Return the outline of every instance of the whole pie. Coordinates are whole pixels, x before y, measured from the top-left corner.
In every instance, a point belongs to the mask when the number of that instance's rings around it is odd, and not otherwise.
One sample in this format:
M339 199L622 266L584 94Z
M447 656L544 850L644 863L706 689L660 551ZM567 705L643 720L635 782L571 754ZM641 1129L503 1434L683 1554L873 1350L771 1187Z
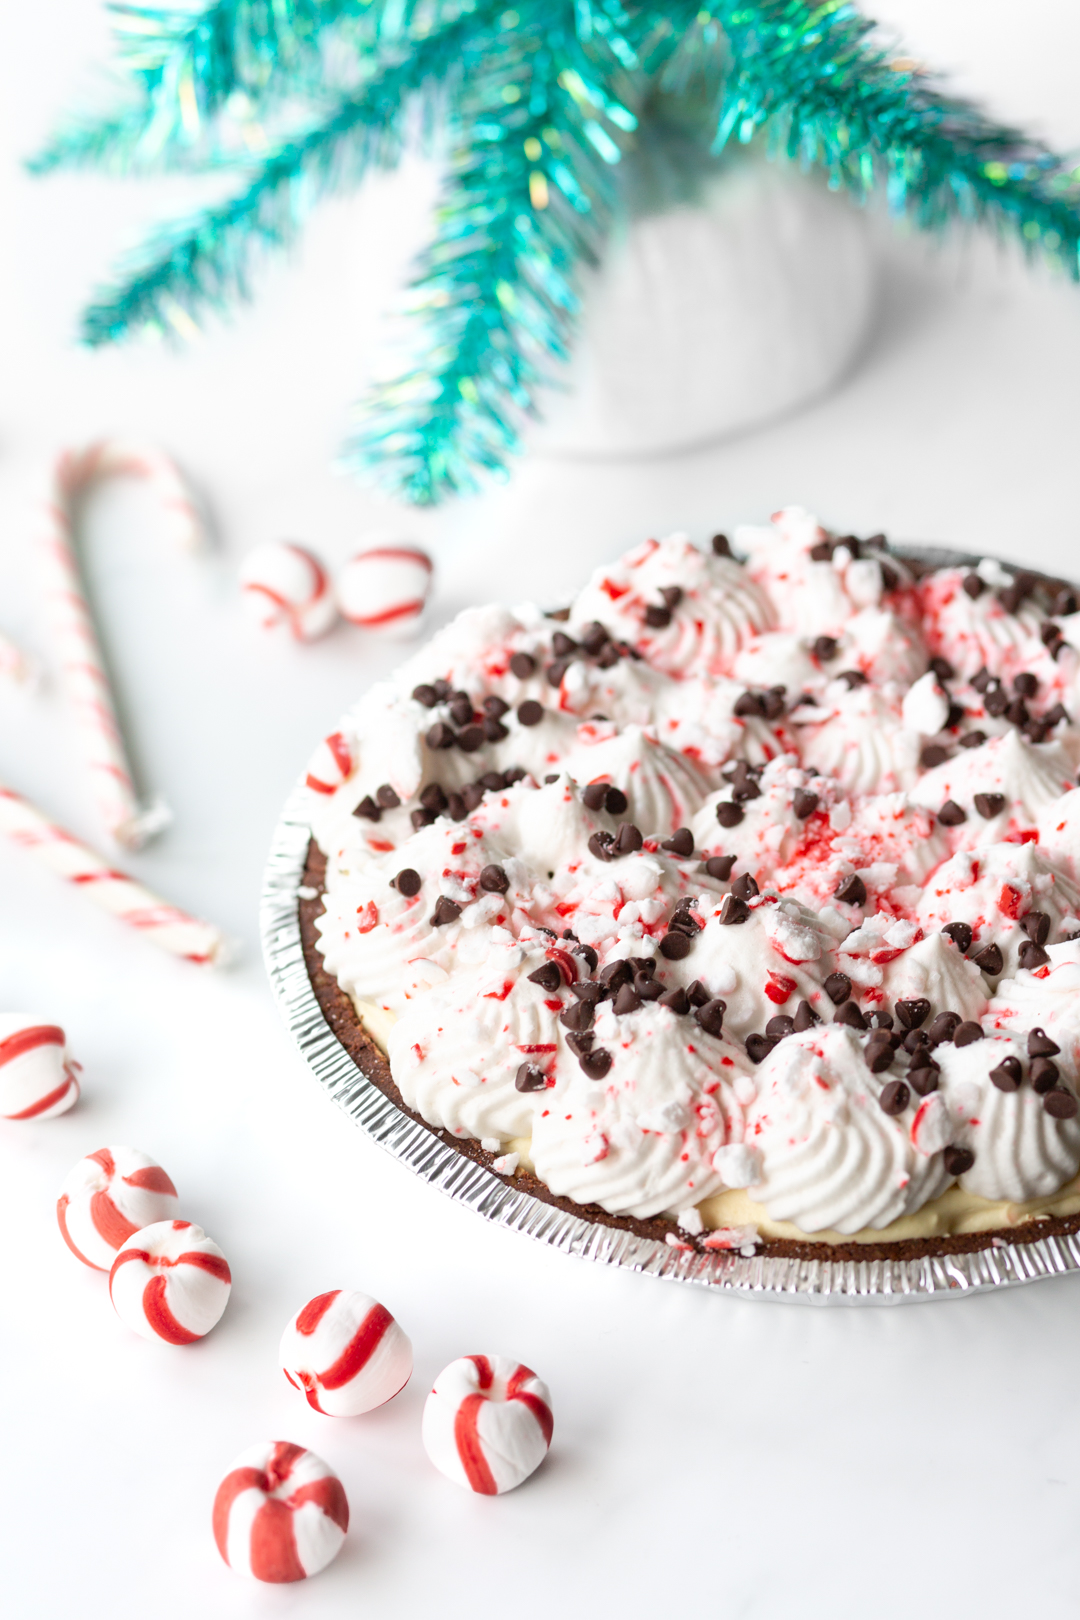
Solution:
M389 680L369 690L316 752L307 772L312 834L300 912L309 975L328 1020L363 1070L401 1108L515 1185L584 1216L695 1248L909 1257L1076 1230L1080 1223L1080 791L1074 786L1080 754L1080 614L1069 586L993 562L943 567L898 556L881 537L835 536L791 508L702 548L680 535L646 542L595 574L568 608L482 606L460 614Z

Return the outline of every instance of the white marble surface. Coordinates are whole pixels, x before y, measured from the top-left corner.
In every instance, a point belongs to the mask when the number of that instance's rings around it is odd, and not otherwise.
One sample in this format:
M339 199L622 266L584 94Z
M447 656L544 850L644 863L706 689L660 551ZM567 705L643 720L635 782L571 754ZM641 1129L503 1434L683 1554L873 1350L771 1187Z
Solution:
M231 582L236 559L256 539L293 533L340 557L363 528L389 520L428 540L443 564L437 616L480 594L557 596L593 561L651 530L685 526L697 537L795 498L837 524L974 547L1080 575L1074 482L1080 293L977 247L931 255L905 243L884 248L885 296L877 338L846 386L814 409L741 441L629 467L526 462L511 485L479 500L414 519L326 471L384 302L424 216L425 173L318 217L294 269L271 273L259 306L182 358L152 351L86 356L65 341L81 294L155 195L74 178L31 184L17 167L102 38L93 0L45 0L8 18L0 67L0 626L46 655L26 535L40 462L58 446L115 428L148 434L182 455L214 507L221 550L203 562L170 556L138 491L112 490L97 505L88 538L94 584L140 778L174 806L175 828L131 865L174 900L215 917L240 944L236 968L210 976L164 959L8 848L0 846L0 1000L62 1020L85 1067L85 1101L61 1121L0 1127L0 1208L7 1237L0 1295L0 1540L5 1611L28 1620L136 1615L461 1617L710 1614L768 1620L1076 1614L1080 1399L1070 1362L1080 1321L1080 1281L1072 1277L1001 1295L900 1309L771 1308L601 1271L487 1227L384 1157L318 1092L280 1025L258 960L255 918L261 866L278 808L310 747L344 704L396 655L344 632L309 650L274 645L240 626ZM115 1140L145 1148L173 1174L185 1209L230 1256L236 1283L226 1317L199 1347L160 1350L125 1332L109 1307L105 1280L82 1269L63 1248L51 1213L58 1183L80 1154ZM346 1550L329 1572L298 1589L256 1589L226 1571L210 1539L209 1508L218 1478L238 1450L271 1435L313 1445L343 1476L354 1514ZM423 1390L446 1360L476 1349L521 1356L551 1383L557 1422L552 1456L529 1486L497 1502L467 1498L429 1468L418 1440ZM1018 41L1011 8L892 0L890 17L1007 112L1073 142L1074 14L1033 0ZM380 1414L340 1424L307 1410L274 1364L282 1324L308 1296L343 1284L381 1296L414 1338L418 1371L406 1393ZM0 776L90 838L96 829L62 703L49 683L36 699L0 694Z

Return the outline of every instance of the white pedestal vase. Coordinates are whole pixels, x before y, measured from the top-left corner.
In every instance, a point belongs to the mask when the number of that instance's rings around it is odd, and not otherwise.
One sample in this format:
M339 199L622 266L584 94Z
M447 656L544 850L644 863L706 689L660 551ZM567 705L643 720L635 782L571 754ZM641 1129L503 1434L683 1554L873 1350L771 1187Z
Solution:
M700 201L638 216L612 239L602 267L587 276L582 325L561 389L550 390L541 402L545 419L527 434L531 452L561 458L622 457L687 449L762 424L826 392L852 366L868 334L876 306L876 267L867 220L846 198L830 193L821 179L749 154L729 164L701 185Z

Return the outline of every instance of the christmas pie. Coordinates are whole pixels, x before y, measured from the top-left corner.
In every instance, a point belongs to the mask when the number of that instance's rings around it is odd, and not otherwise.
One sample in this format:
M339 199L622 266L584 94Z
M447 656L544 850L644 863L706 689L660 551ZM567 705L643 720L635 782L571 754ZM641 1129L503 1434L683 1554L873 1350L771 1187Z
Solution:
M300 912L309 976L328 1020L361 1068L398 1106L515 1185L587 1218L695 1247L910 1257L1030 1238L1080 1227L1080 725L1080 614L1069 586L992 562L944 567L895 554L883 539L832 535L792 508L702 548L681 536L646 543L596 573L568 609L484 607L464 611L391 679L368 692L316 752L307 772L312 834Z

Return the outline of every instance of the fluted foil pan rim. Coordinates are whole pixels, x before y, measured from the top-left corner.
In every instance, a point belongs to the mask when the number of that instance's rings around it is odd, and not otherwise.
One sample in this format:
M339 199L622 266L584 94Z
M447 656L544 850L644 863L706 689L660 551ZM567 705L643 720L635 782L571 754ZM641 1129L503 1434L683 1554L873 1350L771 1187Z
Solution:
M307 1065L331 1098L371 1139L431 1185L496 1224L524 1234L559 1251L598 1263L754 1299L824 1304L884 1304L951 1298L1016 1286L1080 1270L1080 1232L958 1253L904 1260L803 1259L770 1255L766 1249L748 1257L732 1251L694 1252L581 1218L505 1183L495 1172L463 1155L402 1112L359 1068L329 1027L310 983L301 940L298 904L311 833L308 792L300 782L290 795L274 833L263 882L260 923L265 963L280 1012ZM978 562L977 556L931 547L904 547L906 554L942 567Z

